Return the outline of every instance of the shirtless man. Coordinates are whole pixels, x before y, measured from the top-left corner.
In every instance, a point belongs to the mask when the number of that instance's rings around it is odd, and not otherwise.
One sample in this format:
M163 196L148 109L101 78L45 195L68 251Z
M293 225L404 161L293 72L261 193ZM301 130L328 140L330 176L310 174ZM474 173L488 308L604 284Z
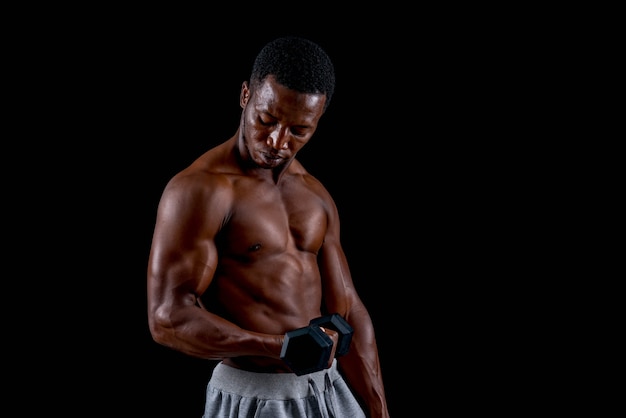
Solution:
M256 57L249 80L242 83L240 95L241 116L238 129L231 138L206 152L171 179L164 189L158 208L147 273L148 320L151 333L156 342L194 357L218 361L207 386L205 418L229 416L296 417L389 417L373 325L368 312L356 291L340 241L340 228L337 208L327 189L301 165L296 156L312 137L332 97L335 85L335 75L332 61L316 43L298 37L282 37L268 43ZM325 369L298 376L280 357L286 332L309 325L310 320L330 313L339 313L354 330L348 353L339 357L331 357ZM336 342L338 336L331 329L321 327Z

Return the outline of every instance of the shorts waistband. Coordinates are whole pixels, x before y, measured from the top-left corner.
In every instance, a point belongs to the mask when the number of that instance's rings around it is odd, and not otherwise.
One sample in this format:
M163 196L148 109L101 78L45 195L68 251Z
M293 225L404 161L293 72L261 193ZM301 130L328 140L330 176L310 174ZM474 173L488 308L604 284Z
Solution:
M325 377L328 373L331 383L340 377L335 358L331 367L320 371L300 376L290 373L261 373L242 370L220 363L215 366L209 382L210 387L231 393L235 393L245 397L251 397L267 399L294 399L303 398L311 395L310 380L319 388L325 388Z

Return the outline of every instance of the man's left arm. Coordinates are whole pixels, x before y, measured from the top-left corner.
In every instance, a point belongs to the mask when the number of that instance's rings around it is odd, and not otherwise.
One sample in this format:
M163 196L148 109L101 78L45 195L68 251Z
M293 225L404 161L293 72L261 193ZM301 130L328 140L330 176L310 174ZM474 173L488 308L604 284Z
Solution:
M355 289L345 255L337 237L330 234L324 242L319 259L324 291L323 302L327 313L339 313L353 329L350 347L346 354L338 358L338 366L342 374L370 417L382 418L389 417L374 328L370 315Z

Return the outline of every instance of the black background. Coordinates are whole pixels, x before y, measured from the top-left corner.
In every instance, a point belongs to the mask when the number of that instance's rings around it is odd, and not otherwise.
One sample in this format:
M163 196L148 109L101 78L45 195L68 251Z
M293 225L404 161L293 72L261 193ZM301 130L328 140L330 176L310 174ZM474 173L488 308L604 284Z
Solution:
M19 193L40 195L23 238L38 236L36 259L47 269L37 293L44 296L47 337L58 355L37 360L37 370L56 395L48 402L66 413L113 413L152 417L201 417L204 391L213 363L190 358L152 342L146 320L146 267L158 200L167 180L207 149L229 138L236 130L240 114L239 91L261 46L278 35L306 36L323 46L336 64L336 94L312 141L300 152L299 159L333 193L342 219L342 240L357 288L374 321L391 416L407 416L405 411L509 411L523 409L511 384L529 359L511 353L525 343L519 339L519 315L514 308L529 268L519 257L517 237L528 234L529 220L518 213L535 209L520 197L519 159L525 152L519 138L528 128L513 115L520 105L516 99L529 80L517 77L525 64L520 38L502 23L467 20L460 10L408 15L401 9L380 17L372 10L367 18L317 16L309 23L269 13L234 13L226 23L216 14L198 16L162 9L149 12L86 14L80 20L46 24L47 30L20 34L31 46L15 64L29 81L19 100L38 114L19 135L31 155L38 186ZM59 390L59 378L72 383L69 389Z

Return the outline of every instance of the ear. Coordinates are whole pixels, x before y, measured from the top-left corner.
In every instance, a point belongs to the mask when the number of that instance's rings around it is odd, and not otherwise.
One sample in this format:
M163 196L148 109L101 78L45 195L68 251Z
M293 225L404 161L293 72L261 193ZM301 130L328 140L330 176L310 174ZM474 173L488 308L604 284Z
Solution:
M249 99L250 94L250 90L246 81L245 80L242 84L240 95L240 106L244 109Z

